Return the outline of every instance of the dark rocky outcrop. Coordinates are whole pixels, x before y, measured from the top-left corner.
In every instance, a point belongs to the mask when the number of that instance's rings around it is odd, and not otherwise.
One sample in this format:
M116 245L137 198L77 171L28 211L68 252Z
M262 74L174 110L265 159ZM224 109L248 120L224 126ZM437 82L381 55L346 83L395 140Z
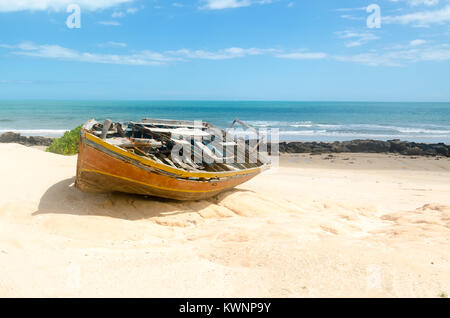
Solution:
M450 157L450 145L439 143L432 144L403 141L397 139L388 141L372 140L357 140L338 142L283 142L279 143L279 149L280 153L309 153L313 154L336 153L395 153L403 155L418 156L439 156ZM7 132L0 135L0 143L16 143L28 146L49 146L55 138L36 136L22 136L18 133L11 132ZM270 144L267 149L270 151Z
M382 141L378 140L354 140L352 141L334 142L330 143L324 142L281 142L279 145L279 151L282 153L309 153L313 154L332 153L395 153L403 155L407 155L416 156L420 155L425 156L441 156L450 157L450 146L443 143L438 143L434 144L410 142L397 140Z
M22 136L18 133L11 132L7 132L0 135L0 143L16 143L21 144L27 146L48 146L52 143L53 139L53 138L44 137L38 136Z

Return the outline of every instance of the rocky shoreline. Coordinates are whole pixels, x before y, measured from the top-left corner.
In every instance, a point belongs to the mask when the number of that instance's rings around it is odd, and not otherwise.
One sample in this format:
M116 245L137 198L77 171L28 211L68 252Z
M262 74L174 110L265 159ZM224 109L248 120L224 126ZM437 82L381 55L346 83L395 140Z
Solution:
M39 136L23 136L19 133L9 132L5 132L7 133L0 134L0 143L16 143L21 144L27 146L49 146L53 142L54 138L45 137Z
M394 153L409 156L439 156L450 157L450 146L443 143L434 143L436 144L410 142L398 140L398 139L386 141L374 140L368 139L370 140L357 140L338 142L281 142L279 145L279 149L280 153L309 153L313 154L332 153Z
M450 157L450 146L443 143L437 143L433 144L412 142L397 140L382 141L368 139L370 140L357 140L338 142L280 142L279 147L280 153L307 153L316 154L339 153L394 153L409 156L439 156ZM49 146L55 138L36 136L23 136L18 133L11 132L7 132L0 135L0 143L16 143L28 146Z

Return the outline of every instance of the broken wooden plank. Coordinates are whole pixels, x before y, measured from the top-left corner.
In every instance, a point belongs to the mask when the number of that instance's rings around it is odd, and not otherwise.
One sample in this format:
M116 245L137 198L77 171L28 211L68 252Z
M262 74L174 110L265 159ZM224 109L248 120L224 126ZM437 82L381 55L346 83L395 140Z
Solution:
M102 130L100 137L101 139L105 139L108 132L112 124L112 121L110 119L106 119L104 122Z

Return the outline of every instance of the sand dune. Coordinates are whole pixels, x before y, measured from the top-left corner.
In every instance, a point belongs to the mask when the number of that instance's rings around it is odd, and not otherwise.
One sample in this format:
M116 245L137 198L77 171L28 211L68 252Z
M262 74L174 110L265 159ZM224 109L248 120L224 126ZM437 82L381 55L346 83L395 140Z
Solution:
M262 175L236 189L209 200L183 203L168 200L121 194L92 195L83 193L74 188L76 157L64 157L14 144L0 144L0 264L0 297L40 296L196 297L437 297L450 291L450 159L421 158L413 159L390 155L349 154L332 157L301 155L282 157L280 168Z

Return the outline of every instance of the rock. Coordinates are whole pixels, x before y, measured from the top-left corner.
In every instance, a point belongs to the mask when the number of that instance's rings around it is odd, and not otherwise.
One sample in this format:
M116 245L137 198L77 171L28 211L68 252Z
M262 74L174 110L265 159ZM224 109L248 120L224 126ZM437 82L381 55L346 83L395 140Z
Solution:
M375 140L353 140L346 145L348 149L352 152L371 153L381 153L388 152L390 149L390 144L387 142Z
M22 136L18 133L11 132L7 132L0 135L0 143L16 143L21 144L27 146L48 146L53 142L54 138L43 137L39 136Z
M436 151L437 154L447 157L450 157L450 148L449 146L445 146L445 144L439 144L435 146L433 150Z
M341 143L337 142L336 142L331 145L331 151L336 153L340 153L351 152L349 148L345 145Z
M396 139L397 140L392 140L388 141L390 145L390 152L399 153L400 153L406 150L407 148L407 142Z
M316 154L331 153L395 153L410 156L435 156L439 155L441 156L450 157L450 146L443 143L433 144L419 143L397 140L382 141L378 140L355 140L349 141L328 143L322 142L281 142L279 145L279 149L280 153L310 153L316 155ZM267 148L270 149L270 144Z
M0 135L0 143L19 143L20 141L20 134L12 132L7 132Z
M29 138L28 136L28 141L26 141L32 145L51 146L49 145L53 142L53 138L50 138L38 136L30 136Z
M414 155L412 156L419 155L424 155L424 151L419 147L415 146L408 148L405 150L401 152L401 154L406 155Z
M396 139L387 141L373 140L357 140L327 143L328 142L279 142L279 153L309 153L315 155L331 153L395 153L410 156L439 156L450 157L450 146L443 143L432 144L409 142ZM14 132L7 132L0 135L0 143L17 143L28 146L49 146L54 139L45 137L35 136L26 137ZM271 144L267 144L267 150L271 153Z

